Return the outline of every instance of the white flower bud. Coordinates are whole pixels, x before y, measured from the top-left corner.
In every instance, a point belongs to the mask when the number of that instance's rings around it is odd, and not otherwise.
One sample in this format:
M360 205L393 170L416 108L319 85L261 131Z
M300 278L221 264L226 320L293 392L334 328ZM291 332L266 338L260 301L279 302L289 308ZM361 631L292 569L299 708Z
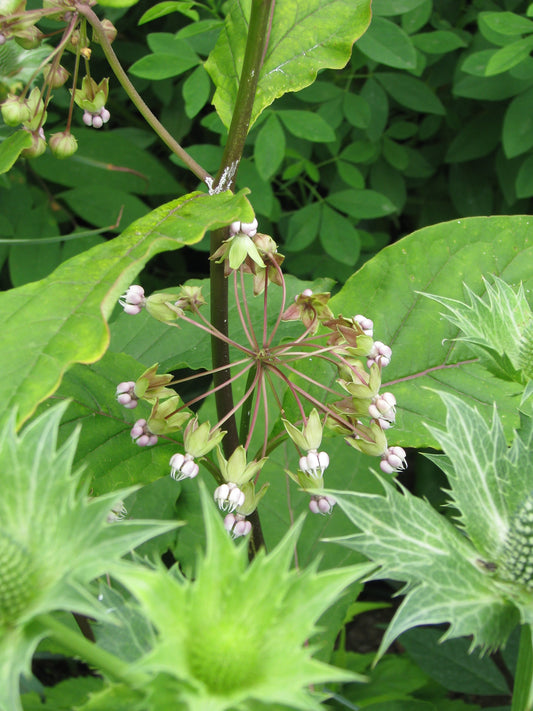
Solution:
M401 447L397 446L393 446L388 448L382 456L382 459L380 463L380 467L383 472L387 474L392 474L396 472L404 470L407 466L405 450Z
M309 503L309 507L312 513L318 514L319 513L324 515L332 513L333 506L337 503L334 497L322 495L313 495Z
M177 481L180 481L187 478L195 478L199 472L199 467L190 454L175 453L171 458L169 463L171 468L170 476Z

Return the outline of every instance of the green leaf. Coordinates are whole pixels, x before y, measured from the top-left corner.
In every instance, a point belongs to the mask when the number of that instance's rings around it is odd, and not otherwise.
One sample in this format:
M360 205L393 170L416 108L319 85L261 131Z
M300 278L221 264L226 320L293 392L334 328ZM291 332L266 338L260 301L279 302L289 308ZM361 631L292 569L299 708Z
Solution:
M277 4L274 11L269 41L259 79L251 120L251 126L263 110L277 98L288 92L297 91L313 83L319 70L325 68L340 69L348 62L353 43L363 34L370 21L370 0L307 0L306 4L297 6ZM216 87L213 103L224 125L228 127L233 113L242 66L250 12L251 0L233 0L221 35L205 66Z
M186 79L183 85L183 96L185 103L185 112L188 118L194 118L208 101L211 89L211 84L208 75L201 64Z
M513 36L533 32L533 21L512 12L481 12L478 16L478 20L480 24L500 34Z
M257 170L262 179L266 181L277 172L282 163L285 156L285 147L286 145L285 134L275 114L271 114L262 126L258 133L254 146L254 159Z
M372 575L371 579L388 578L406 583L406 596L388 628L377 655L382 656L390 644L406 630L426 624L450 623L441 639L473 635L473 646L493 648L503 645L518 621L518 612L482 567L474 564L476 552L468 540L443 516L437 513L427 501L414 496L401 487L401 494L387 481L380 476L380 480L385 492L384 496L371 495L354 492L333 492L340 506L361 533L342 539L341 543L358 551L380 566L380 570Z
M32 144L32 138L29 132L24 130L20 130L3 140L0 144L0 174L7 172L13 166L20 154L25 148L29 148Z
M395 205L385 196L373 190L353 190L345 190L331 194L326 198L327 202L337 209L357 219L370 219L384 216L392 213L396 211Z
M483 77L467 75L461 76L461 72L458 72L454 81L453 92L456 96L469 98L479 100L485 100L498 101L512 97L532 87L529 79L516 78L510 74L503 74L490 77Z
M529 265L533 255L533 222L529 216L498 217L461 219L422 229L392 245L364 265L331 300L330 305L335 312L345 313L360 312L374 319L374 337L392 347L394 357L383 373L383 387L395 394L398 404L395 443L405 446L435 446L435 439L420 429L420 420L437 427L444 422L444 407L432 390L436 389L462 394L466 401L473 398L487 421L492 415L493 402L497 402L507 437L517 424L516 410L512 397L522 390L519 386L496 378L474 361L464 345L453 341L459 331L441 318L442 306L415 294L420 291L458 299L463 299L463 282L477 294L483 295L485 287L481 275L496 274L512 285L523 281L526 294L533 292L533 279Z
M58 426L66 405L61 403L40 416L28 425L18 437L15 431L15 411L6 419L0 433L0 478L3 494L0 503L1 524L0 533L3 561L0 649L0 708L21 711L19 696L19 678L21 673L29 674L31 655L47 630L42 616L54 611L68 610L99 619L107 615L107 611L85 590L88 583L125 565L121 558L145 540L174 528L175 523L122 521L119 527L109 524L107 518L111 510L131 491L116 491L104 497L89 498L81 470L71 471L77 440L77 432L57 449Z
M131 7L136 4L140 0L98 0L99 4L106 7L117 8L124 8Z
M375 75L378 80L390 95L400 104L414 111L440 115L444 115L446 111L442 103L430 87L421 80L406 74L394 73L380 73Z
M148 43L153 54L145 56L135 62L129 69L130 73L141 78L157 80L178 76L199 63L200 59L188 42L169 33L153 33L148 36Z
M276 113L290 133L300 138L315 142L330 142L335 140L335 133L329 124L318 114L305 111L295 110L283 110Z
M517 41L503 47L495 52L490 58L487 64L485 72L487 76L491 76L505 72L511 69L524 60L529 56L533 47L533 37L529 37Z
M96 227L107 227L116 223L120 210L123 210L120 221L124 224L129 224L146 214L146 205L137 196L103 185L93 184L58 193L57 197L64 201L74 213ZM121 231L118 225L113 231Z
M509 695L509 690L505 680L491 656L481 657L470 653L468 640L464 639L450 640L439 644L440 631L430 628L412 629L401 636L401 642L410 658L433 679L449 690L466 694L487 695Z
M55 391L67 367L76 362L94 362L102 356L110 342L106 322L119 296L153 255L199 241L207 229L226 225L236 219L251 221L253 213L242 193L235 196L227 193L211 196L200 193L192 193L159 208L129 227L116 239L97 246L65 262L49 278L0 294L0 320L4 328L0 351L4 363L9 363L0 384L0 393L7 409L17 406L19 421L24 421L35 409L38 403ZM47 316L43 320L43 307Z
M512 158L529 150L533 145L533 88L512 99L506 111L503 126L503 133L502 137L505 154L508 158Z
M447 163L456 163L470 161L488 155L499 145L501 136L501 126L502 116L499 110L487 110L474 116L465 123L450 143L445 158Z
M455 32L447 30L435 30L435 31L417 34L413 38L414 45L419 49L428 54L434 54L438 55L450 52L462 47L466 47L468 44L465 39Z
M366 100L370 107L371 113L371 121L366 133L369 140L376 141L380 138L386 128L389 114L389 101L386 93L375 79L373 78L366 81L361 92L361 96Z
M346 92L343 97L343 108L344 114L349 123L358 128L365 129L370 125L371 119L371 113L369 103L360 95Z
M522 163L517 174L515 188L517 197L521 198L530 197L533 193L533 156L529 156Z
M195 3L193 2L186 2L179 0L166 0L156 4L148 10L144 12L137 24L141 25L153 20L175 12L179 12L194 21L199 21L199 16L197 11L191 9Z
M93 129L79 129L78 140L78 152L67 161L61 161L47 154L32 162L32 167L38 175L52 182L69 187L84 187L95 184L139 194L158 195L174 194L180 191L180 185L158 160L142 147L137 146L120 132L110 131L99 133Z
M324 205L322 209L322 219L320 231L320 240L326 253L338 261L353 266L358 261L360 250L360 241L357 231L352 225L348 219L342 216L336 211Z
M312 648L305 643L313 633L316 620L339 596L347 586L370 569L367 564L318 573L315 566L296 571L289 568L302 522L297 523L270 554L256 556L248 566L246 545L237 546L231 541L206 491L202 488L202 506L207 536L207 550L198 562L195 579L189 582L180 575L140 568L126 572L122 579L138 599L147 617L156 629L158 638L153 650L137 663L139 671L162 671L174 681L184 707L197 710L209 708L225 711L257 700L267 704L284 704L294 708L319 709L318 701L309 690L309 684L354 678L351 673L326 665L311 657ZM254 634L235 636L235 630L243 624ZM243 575L248 595L242 595Z
M314 202L300 209L290 216L289 221L286 241L284 245L284 249L289 252L299 252L309 246L314 240L318 234L319 230L321 215L321 204Z
M400 69L414 69L416 65L416 50L410 37L395 23L380 17L374 17L370 26L366 33L359 41L357 47L363 54L376 62Z
M390 16L402 14L411 11L415 9L425 2L422 0L373 0L372 6L373 14L376 16Z

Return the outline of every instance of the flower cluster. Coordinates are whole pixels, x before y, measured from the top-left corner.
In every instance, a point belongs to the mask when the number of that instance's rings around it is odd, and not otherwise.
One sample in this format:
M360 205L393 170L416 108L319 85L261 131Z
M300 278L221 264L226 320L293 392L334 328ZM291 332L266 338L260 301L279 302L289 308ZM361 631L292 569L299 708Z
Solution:
M305 289L287 306L286 284L281 269L282 258L272 237L258 233L256 220L250 223L234 222L229 227L229 236L210 258L224 264L224 271L232 279L236 305L247 343L239 343L214 328L199 310L206 303L198 286L184 285L173 293L162 292L146 296L141 285L131 285L119 300L126 314L135 315L144 309L153 317L172 327L183 321L194 325L240 352L243 357L228 365L232 374L202 395L184 403L168 385L180 383L168 375L157 375L157 366L153 366L137 380L119 383L116 398L127 408L135 408L140 398L153 403L149 417L136 421L131 434L140 446L154 444L158 436L183 431L183 448L170 458L170 476L177 481L198 477L202 458L217 481L214 499L225 515L225 527L235 538L250 532L249 517L267 490L266 484L256 492L257 480L272 448L288 437L298 451L297 473L286 471L294 482L310 496L309 508L312 513L330 514L336 502L327 492L323 481L331 459L321 444L325 431L342 435L349 445L363 453L379 457L382 472L393 475L406 467L406 453L400 446L389 446L386 434L394 425L396 417L396 398L392 392L381 392L382 369L390 363L392 351L389 346L373 339L373 321L360 313L350 317L334 314L329 305L330 294ZM214 427L191 416L190 406L245 376L248 382L239 401ZM247 300L244 278L245 274L253 274L255 294L264 292L262 333L256 332ZM220 446L226 433L221 426L239 410L243 410L241 428L243 439L226 457ZM326 385L295 366L311 359L320 360L335 371L337 388ZM269 283L282 289L282 304L270 332L267 311ZM269 391L280 410L285 433L269 438ZM300 415L294 423L287 419L275 383L276 379L293 399ZM274 339L283 322L301 322L304 332L293 341ZM254 458L248 457L252 436L261 417L264 430L263 444ZM326 394L320 402L301 386L302 379ZM219 374L219 368L200 375ZM216 451L216 458L206 456Z
M63 86L71 75L60 63L64 52L68 51L77 55L71 89L71 101L65 130L52 134L48 140L48 145L53 155L61 159L68 158L76 152L78 145L75 137L70 130L74 103L83 110L82 120L85 125L100 128L110 120L110 111L105 107L108 97L108 77L97 83L90 75L91 48L85 27L73 1L63 0L45 2L42 9L26 10L26 0L5 0L0 9L0 46L10 41L22 48L5 55L18 57L13 72L4 71L6 76L13 76L8 96L1 105L1 111L4 122L11 127L20 126L31 135L31 144L22 151L21 155L28 158L36 158L46 151L47 141L44 130L53 89ZM56 47L52 48L25 86L16 74L25 64L22 50L32 51L40 45L44 36L37 26L38 22L45 17L64 23L63 33ZM106 20L101 22L104 33L111 42L117 30ZM81 83L81 88L77 88L80 58L85 62L86 73ZM42 73L43 81L42 86L33 86L37 73Z

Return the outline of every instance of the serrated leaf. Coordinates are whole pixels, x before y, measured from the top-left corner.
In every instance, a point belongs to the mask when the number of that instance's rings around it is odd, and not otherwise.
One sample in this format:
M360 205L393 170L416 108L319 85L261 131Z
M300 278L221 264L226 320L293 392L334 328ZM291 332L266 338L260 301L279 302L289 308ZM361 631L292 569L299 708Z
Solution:
M139 600L158 633L158 640L152 652L137 664L139 670L163 672L180 684L183 703L195 711L205 708L221 711L255 700L270 704L281 703L293 708L320 709L318 702L306 688L310 684L326 680L349 679L351 674L313 660L305 642L313 632L315 621L326 608L331 605L345 587L370 569L367 564L345 569L317 573L315 567L294 571L288 569L302 523L295 524L270 554L256 556L248 567L246 546L234 546L206 492L202 487L202 505L207 535L207 551L198 563L194 582L161 571L140 570L126 572L123 580ZM234 632L242 619L253 634L235 637ZM243 582L248 594L242 595Z
M279 4L275 7L269 41L259 79L250 125L254 123L263 110L277 98L288 92L297 91L309 85L314 81L319 70L325 68L340 69L347 63L353 43L362 35L370 21L370 0L308 0L304 5L293 6ZM252 0L233 0L221 35L205 66L216 86L213 102L224 125L228 127L233 113L242 66Z
M395 394L398 404L398 413L394 434L396 443L405 446L435 446L435 440L420 430L420 419L431 425L443 425L444 409L438 397L432 392L435 388L462 394L466 400L473 399L487 420L492 416L493 402L497 401L507 438L518 422L512 395L521 392L520 386L497 379L475 362L462 344L454 342L459 330L440 318L441 306L417 295L416 291L430 292L450 298L462 299L464 282L477 294L484 294L482 275L494 273L511 283L523 282L526 295L533 290L533 279L528 265L533 257L533 221L528 217L514 217L469 218L436 225L416 232L389 247L364 265L331 300L330 305L335 312L348 313L362 311L374 320L374 337L391 346L393 350L392 362L383 372L383 387Z
M0 144L0 174L7 172L11 168L18 158L20 154L25 148L29 148L32 144L32 139L31 135L28 131L20 130L3 140Z
M6 408L11 409L16 404L20 423L29 417L37 405L57 388L66 369L75 362L94 362L102 356L110 342L106 321L114 307L118 296L153 255L199 241L209 228L223 226L237 219L252 220L253 213L243 194L233 195L226 193L211 196L201 193L191 194L162 206L129 227L116 239L99 245L65 262L49 278L3 293L0 297L0 316L3 326L3 335L0 352L7 365L0 386L0 392ZM47 304L46 316L43 320L43 302Z
M368 30L358 42L358 49L369 58L381 64L400 69L414 69L416 65L416 50L411 39L397 24L381 17L374 17Z
M0 503L1 538L3 562L0 650L0 708L4 711L22 711L19 696L19 675L28 672L31 656L41 638L47 634L45 614L58 610L69 610L100 619L106 612L86 589L87 584L99 576L113 573L118 566L122 567L121 557L149 538L174 528L174 523L123 521L118 526L108 523L108 514L130 491L118 490L104 497L89 499L80 469L72 473L72 464L77 442L76 432L58 449L57 440L59 423L66 406L61 403L35 419L18 436L15 432L15 413L5 420L0 435L0 478L3 494ZM24 553L24 567L18 570L11 565L9 582L6 576L6 542ZM20 605L13 610L13 594Z

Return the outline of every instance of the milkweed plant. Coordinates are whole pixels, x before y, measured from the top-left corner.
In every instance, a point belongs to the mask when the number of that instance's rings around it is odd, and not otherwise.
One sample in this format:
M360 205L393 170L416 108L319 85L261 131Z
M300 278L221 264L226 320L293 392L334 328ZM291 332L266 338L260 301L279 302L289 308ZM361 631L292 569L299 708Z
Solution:
M114 120L109 91L115 79L163 144L199 182L199 188L155 209L115 237L62 263L49 277L2 294L7 359L14 367L2 380L10 406L0 429L0 710L21 711L20 684L31 678L31 659L49 644L96 669L95 684L75 702L77 711L123 708L136 710L317 709L347 682L365 682L359 674L327 663L336 635L348 603L344 591L363 579L387 578L405 583L405 598L382 641L378 657L402 631L418 625L449 623L445 636L472 636L472 646L490 651L503 645L517 623L525 629L512 709L531 708L533 677L525 661L531 650L531 591L533 586L531 426L532 318L525 291L497 278L466 287L466 303L440 293L422 295L424 280L402 288L407 315L430 303L446 308L454 346L444 357L436 347L435 363L415 376L401 376L415 345L402 354L400 325L384 318L386 301L401 305L402 295L393 288L402 266L385 276L387 257L378 262L372 280L385 279L375 294L357 273L336 295L324 280L309 284L287 276L274 225L262 226L245 189L235 188L249 130L276 99L311 85L321 70L342 68L371 21L370 0L246 0L230 0L223 12L216 1L200 8L217 19L218 38L203 66L215 87L213 104L226 133L221 164L212 176L177 142L141 97L112 47L118 31L101 11L135 3L47 0L38 8L16 0L0 1L0 57L12 65L1 111L8 133L0 146L0 170L47 155L75 161L78 131L111 131ZM405 446L421 444L408 430L411 392L426 402L427 390L409 382L430 372L453 372L483 383L492 378L508 383L523 418L510 446L495 405L492 420L449 390L438 393L448 411L440 426L428 425L428 434L444 454L429 455L448 477L452 516L446 518L394 480L408 466ZM150 291L141 271L152 255L200 243L209 230L209 281L188 280L174 288ZM310 518L318 531L336 517L346 532L346 517L361 531L339 541L362 554L340 566L299 561L298 542ZM330 472L366 470L369 456L378 462L381 495L331 487ZM188 502L182 521L160 496L152 517L133 515L129 507L145 485L164 480L166 498ZM155 334L155 359L133 358L130 352L105 354L119 330ZM301 496L309 517L291 516L270 546L262 521L279 516L273 501L282 488L289 503ZM205 540L194 563L162 555L175 537L196 524L197 540ZM53 91L69 87L64 129L50 134L46 124L66 103L54 105ZM94 421L71 414L88 396L97 402ZM198 368L186 354L188 338L205 352ZM96 76L93 55L104 54L112 75ZM200 17L191 3L177 3L174 9L195 21ZM150 11L144 23L173 11L163 2ZM158 343L175 343L176 355L168 360ZM414 235L412 245L424 251L424 235ZM455 347L474 349L467 359ZM114 445L124 461L114 461Z

